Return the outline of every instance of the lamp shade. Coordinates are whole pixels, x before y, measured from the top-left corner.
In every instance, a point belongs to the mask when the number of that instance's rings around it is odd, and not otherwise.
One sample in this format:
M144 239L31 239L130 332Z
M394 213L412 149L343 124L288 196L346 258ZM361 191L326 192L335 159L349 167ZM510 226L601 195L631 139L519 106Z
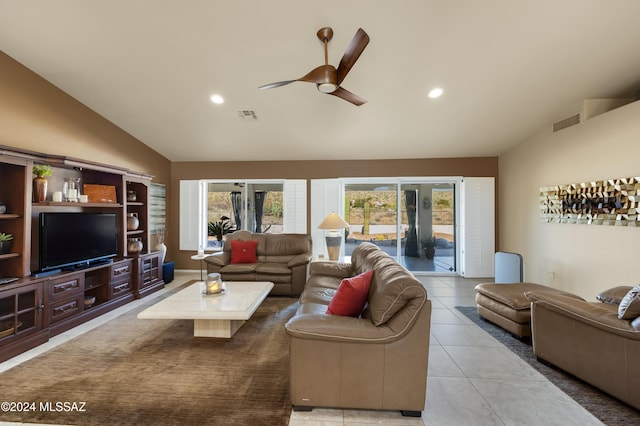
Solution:
M332 212L322 221L318 227L320 229L335 229L333 230L348 228L349 226L341 217L334 212Z

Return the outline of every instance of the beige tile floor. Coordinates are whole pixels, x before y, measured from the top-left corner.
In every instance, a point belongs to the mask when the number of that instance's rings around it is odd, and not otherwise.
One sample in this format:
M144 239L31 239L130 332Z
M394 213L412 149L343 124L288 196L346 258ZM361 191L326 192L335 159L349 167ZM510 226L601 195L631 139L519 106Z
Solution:
M475 306L473 287L480 281L453 277L438 277L425 276L419 277L427 289L433 305L426 406L421 418L405 418L396 412L331 409L315 409L310 412L292 412L289 426L329 426L348 425L352 426L377 424L394 425L596 425L602 424L523 361L457 311L454 306ZM145 302L148 298L122 307L53 338L47 343L5 362L0 364L0 373L101 324ZM172 288L189 280L199 278L199 272L175 271L175 280L166 288ZM0 422L0 425L17 424ZM149 297L159 296L160 292Z
M456 310L454 306L475 306L474 287L477 283L487 281L448 277L418 276L428 290L433 305L426 404L421 419L404 418L396 412L315 409L311 412L292 412L289 426L388 425L560 425L602 425L599 421L518 357Z

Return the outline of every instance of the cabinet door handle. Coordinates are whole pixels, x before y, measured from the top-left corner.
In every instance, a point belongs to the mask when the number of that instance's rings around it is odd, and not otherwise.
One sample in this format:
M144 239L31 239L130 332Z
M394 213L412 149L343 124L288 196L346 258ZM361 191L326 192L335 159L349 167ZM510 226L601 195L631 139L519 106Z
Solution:
M64 313L68 311L68 310L75 309L77 305L75 302L71 302L73 303L70 303L61 307L54 308L54 312L59 313Z

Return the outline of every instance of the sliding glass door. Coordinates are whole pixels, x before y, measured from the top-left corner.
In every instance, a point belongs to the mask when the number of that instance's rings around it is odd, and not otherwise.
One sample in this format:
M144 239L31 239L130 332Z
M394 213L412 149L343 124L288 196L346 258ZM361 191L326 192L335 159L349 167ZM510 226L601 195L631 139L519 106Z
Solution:
M345 255L349 256L357 245L363 241L373 242L386 252L395 257L398 253L398 224L397 193L396 185L392 183L388 184L383 183L377 184L356 183L344 185L345 203L345 219L350 226L346 234Z
M357 245L365 241L373 243L395 258L412 272L456 273L456 264L455 199L456 201L455 181L420 179L379 180L375 179L343 179L344 199L344 218L350 225L345 234L345 255L349 256Z

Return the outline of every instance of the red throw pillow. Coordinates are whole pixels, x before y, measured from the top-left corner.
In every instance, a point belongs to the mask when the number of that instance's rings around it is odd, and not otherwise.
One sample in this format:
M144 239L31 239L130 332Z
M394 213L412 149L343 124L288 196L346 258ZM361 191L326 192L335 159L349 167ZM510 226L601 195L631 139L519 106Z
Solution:
M367 301L368 292L374 271L370 270L354 277L342 279L338 289L329 304L326 312L329 314L356 317L360 315Z
M231 240L231 264L248 263L257 263L257 247L258 241L256 240L240 241L242 240Z

